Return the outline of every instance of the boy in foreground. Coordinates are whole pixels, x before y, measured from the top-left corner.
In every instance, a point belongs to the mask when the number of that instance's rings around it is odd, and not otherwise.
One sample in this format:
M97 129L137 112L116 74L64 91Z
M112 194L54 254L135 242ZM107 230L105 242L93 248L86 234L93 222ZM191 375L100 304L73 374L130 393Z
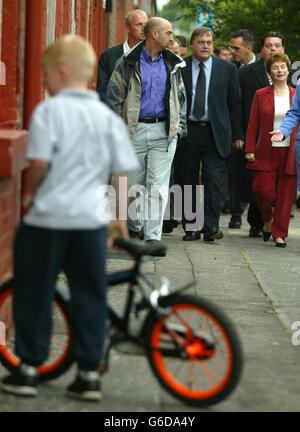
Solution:
M3 391L21 396L33 396L37 394L38 367L48 358L52 319L51 312L58 272L63 269L68 279L72 301L73 322L72 335L72 355L78 366L77 378L67 389L68 396L86 400L99 400L101 396L100 382L97 370L101 358L105 335L106 307L106 282L105 271L108 216L102 211L106 207L105 188L112 173L117 183L120 177L127 177L127 172L137 167L137 161L129 140L126 127L122 119L99 101L97 93L88 89L88 82L93 74L96 61L94 50L88 42L79 36L66 35L47 48L42 55L42 64L46 89L52 97L37 106L31 118L27 156L30 163L22 204L25 216L15 239L15 261L14 316L16 341L15 350L22 363L16 373L4 378L1 384ZM114 237L127 237L126 220L116 220L112 225L111 244Z

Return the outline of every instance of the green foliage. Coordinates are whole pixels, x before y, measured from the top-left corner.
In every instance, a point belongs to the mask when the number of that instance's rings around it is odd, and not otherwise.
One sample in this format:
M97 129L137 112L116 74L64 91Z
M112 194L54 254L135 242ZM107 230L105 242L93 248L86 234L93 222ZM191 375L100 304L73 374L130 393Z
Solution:
M292 61L300 60L300 33L299 29L300 15L300 9L299 0L289 0L285 2L280 0L191 0L170 0L163 8L161 12L161 16L173 22L177 20L180 29L184 23L186 29L193 29L196 25L197 8L202 7L204 11L206 7L212 7L214 10L214 30L216 38L216 42L229 42L231 33L236 30L242 28L246 28L253 32L256 41L255 48L256 53L260 53L260 39L263 33L267 31L280 31L284 36L286 40L286 51Z
M196 26L196 14L188 16L188 11L181 7L181 2L178 0L169 0L169 2L163 6L162 10L157 15L168 20L172 23L175 28L176 32L185 35L189 39L190 34Z

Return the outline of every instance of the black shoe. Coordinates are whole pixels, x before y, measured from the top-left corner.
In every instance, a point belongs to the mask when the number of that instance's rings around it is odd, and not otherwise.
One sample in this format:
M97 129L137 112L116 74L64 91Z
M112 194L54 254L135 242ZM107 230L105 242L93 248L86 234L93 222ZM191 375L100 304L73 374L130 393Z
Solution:
M129 236L130 238L134 238L138 239L143 240L144 236L143 230L142 230L138 232L133 231L129 230L128 229Z
M232 229L240 229L241 225L241 222L236 220L232 220L232 218L229 223L228 227Z
M93 372L94 376L90 378L84 379L78 374L75 380L67 389L67 396L77 399L88 401L98 401L102 399L100 380L97 372Z
M276 248L277 247L284 248L286 247L286 243L285 242L281 243L282 242L277 242L276 239L273 239L275 243ZM281 239L285 240L284 238Z
M220 209L221 213L224 214L231 214L230 206L228 202L225 202L221 204Z
M212 242L217 239L222 239L223 237L223 232L221 231L217 231L213 232L209 231L207 231L204 233L204 237L203 240L205 241Z
M222 214L231 214L231 210L229 208L225 207L221 207L221 209L220 209Z
M261 229L258 228L254 226L251 226L249 232L249 237L258 238L262 236L262 232Z
M296 201L296 206L299 210L300 208L300 196L299 196Z
M271 236L271 232L267 232L262 229L263 240L266 242L267 241L268 241Z
M187 231L185 235L183 236L182 240L185 241L190 241L199 240L201 239L201 235L199 231Z
M166 247L159 247L156 252L152 253L151 256L156 256L161 257L166 256ZM147 242L145 243L152 244L156 244L162 246L164 245L158 240L154 239L150 239L145 241Z
M14 373L4 378L1 383L1 388L4 392L12 394L17 396L28 397L33 397L37 395L37 386L38 374L35 368L28 366L24 367L22 366ZM24 369L27 368L27 370Z
M176 228L178 226L178 222L174 220L165 220L163 221L163 225L162 232L165 233L171 233L175 227Z

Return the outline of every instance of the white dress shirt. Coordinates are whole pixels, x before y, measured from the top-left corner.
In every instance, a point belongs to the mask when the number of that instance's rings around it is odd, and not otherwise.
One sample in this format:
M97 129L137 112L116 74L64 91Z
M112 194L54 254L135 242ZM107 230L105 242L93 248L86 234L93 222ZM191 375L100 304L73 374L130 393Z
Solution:
M208 106L208 95L212 66L212 58L210 55L210 58L202 62L204 66L205 75L206 79L206 83L205 106L205 112L204 116L200 119L195 118L193 114L194 102L196 92L196 88L198 76L200 71L199 62L201 61L193 57L192 62L192 99L191 110L189 120L196 121L209 121Z

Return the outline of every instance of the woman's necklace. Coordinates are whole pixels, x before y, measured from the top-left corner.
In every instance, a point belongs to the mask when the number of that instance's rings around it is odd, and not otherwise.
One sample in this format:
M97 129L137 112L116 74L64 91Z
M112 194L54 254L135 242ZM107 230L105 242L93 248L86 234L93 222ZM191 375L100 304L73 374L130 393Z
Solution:
M289 90L288 86L287 85L284 87L278 87L274 86L274 92L275 96L286 96L288 94Z

